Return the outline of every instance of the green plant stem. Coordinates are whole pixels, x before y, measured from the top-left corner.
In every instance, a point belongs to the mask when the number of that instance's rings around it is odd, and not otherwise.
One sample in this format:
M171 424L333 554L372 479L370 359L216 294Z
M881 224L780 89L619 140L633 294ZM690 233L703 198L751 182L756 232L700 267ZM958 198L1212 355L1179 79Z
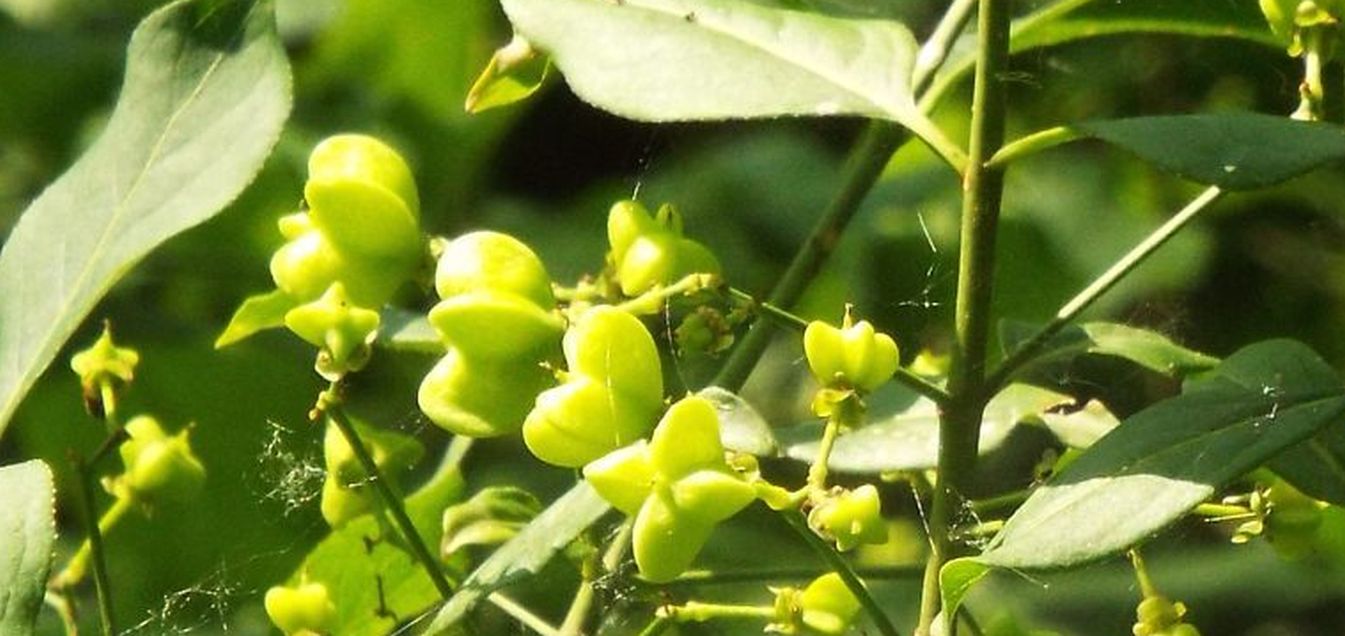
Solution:
M702 622L721 619L744 619L769 621L777 616L773 607L706 603L692 601L681 605L669 605L659 608L659 614L675 622Z
M53 580L53 587L60 589L70 588L83 582L89 571L94 551L93 543L91 537L85 540L60 573ZM100 544L103 537L124 518L126 514L132 509L133 505L127 498L117 498L98 520L97 528ZM81 484L91 481L80 475ZM87 464L82 465L87 471Z
M670 582L658 584L660 588L679 586L721 585L749 582L797 580L811 580L830 571L813 568L778 568L762 570L741 570L723 571L697 570L688 571ZM857 575L865 579L880 579L907 580L920 577L924 568L916 566L878 566L880 567L853 568Z
M795 531L842 580L870 617L880 633L886 636L899 636L899 632L864 584L850 564L826 541L821 538L810 528L801 512L791 509L779 511L781 516Z
M1030 489L1023 489L984 499L969 502L970 510L978 515L994 512L1020 504L1026 500L1031 493Z
M828 462L842 423L842 417L837 413L833 413L827 419L816 458L809 468L806 480L809 489L814 492L819 492L825 490L828 473ZM837 410L841 411L846 410L838 405Z
M591 611L596 592L594 584L594 574L587 567L581 582L559 631L559 636L580 636L583 632L584 623ZM633 523L632 519L626 519L604 553L600 563L602 573L614 571L619 565L630 545Z
M808 321L790 312L766 302L759 301L745 291L726 286L726 294L732 298L749 305L754 311L758 311L764 317L774 321L780 326L802 333L808 325ZM898 367L894 373L893 379L937 403L942 404L948 400L948 394L944 389L903 367Z
M874 121L868 126L847 159L842 185L769 295L767 303L784 309L793 306L834 248L840 236L881 174L893 152L911 138L909 132L889 122ZM959 0L951 5L918 55L923 64L919 64L913 73L912 84L917 95L926 91L955 43L975 3ZM774 326L766 321L759 321L753 324L714 379L713 384L734 392L740 390L770 342ZM931 111L934 100L929 107L921 107L926 112Z
M78 636L78 627L73 600L67 594L48 589L44 595L44 603L56 613L60 619L66 636Z
M985 165L1003 144L1007 106L1003 76L1008 64L1010 12L1007 0L980 0L978 12L978 48L974 87L969 151L971 163L964 177L961 237L954 340L948 390L953 399L940 411L940 440L937 483L934 488L929 527L931 551L926 564L917 634L928 635L940 608L939 570L952 557L953 545L949 534L962 495L975 467L982 415L986 399L983 383L990 328L997 227L1003 191L1003 170Z
M109 526L124 514L124 510L115 513L125 502L125 507L129 509L129 503L124 499L118 499L103 518L95 521L97 515L94 501L92 476L86 463L81 458L75 458L74 463L79 482L78 497L87 528L88 561L91 562L101 626L102 636L111 636L117 633L113 611L112 591L105 561L102 528L104 520L109 521ZM71 566L76 562L72 557Z
M325 415L341 432L381 498L385 508L409 545L415 558L419 561L442 598L446 600L452 595L452 588L441 567L428 548L407 513L403 502L385 478L346 414L341 402L340 391L343 383L338 378L320 398L315 409L318 414Z
M640 632L638 636L659 636L673 625L672 621L666 617L661 615L656 615L654 619Z
M1142 596L1145 598L1160 596L1150 577L1145 563L1137 547L1132 549L1128 553L1136 574L1137 580L1140 587Z
M523 605L498 591L489 595L488 600L501 610L541 636L560 636L561 632L545 620L535 614Z
M701 290L713 287L716 283L717 277L711 274L698 273L689 275L669 285L658 287L614 306L615 308L634 314L648 314L660 312L669 300L678 296L691 294Z
M1004 168L1015 161L1025 157L1081 138L1081 133L1067 126L1061 126L1036 132L1015 140L1004 145L987 163L988 167Z
M1072 322L1075 318L1184 228L1203 211L1221 198L1225 192L1216 186L1208 188L1172 217L1143 240L1058 310L1054 319L1012 353L994 372L986 385L992 391L1004 385L1014 372L1033 359L1053 337Z

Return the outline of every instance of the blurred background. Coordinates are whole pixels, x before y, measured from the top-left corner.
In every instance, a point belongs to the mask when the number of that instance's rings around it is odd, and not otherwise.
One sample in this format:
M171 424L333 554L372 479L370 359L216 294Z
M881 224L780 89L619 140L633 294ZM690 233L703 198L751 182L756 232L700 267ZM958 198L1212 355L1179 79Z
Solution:
M288 576L326 530L315 504L321 481L320 433L304 417L322 382L311 370L312 349L282 331L266 332L224 351L211 344L243 297L269 289L268 256L282 242L274 220L298 206L307 152L318 139L343 130L379 134L408 156L419 181L426 230L449 236L480 227L511 232L534 247L557 280L570 282L603 266L605 212L613 201L636 194L649 205L674 202L686 216L686 232L718 253L734 286L764 295L837 187L844 154L864 123L846 118L652 126L616 119L579 102L556 77L528 103L478 115L463 112L466 89L510 32L497 4L481 0L278 0L280 27L293 64L296 105L283 138L254 184L218 218L173 240L135 268L100 305L29 396L0 447L0 464L40 456L59 473L62 563L82 533L70 506L68 448L87 452L101 442L101 427L84 412L67 356L95 339L100 321L110 320L117 340L140 350L143 362L122 411L155 413L170 429L193 424L192 439L210 474L199 504L128 519L107 538L120 622L134 633L267 633L260 594ZM1257 339L1292 336L1309 344L1338 369L1345 367L1345 174L1334 166L1264 192L1229 197L1094 308L1088 316L1154 328L1193 348L1221 356ZM98 133L116 98L129 32L156 3L143 0L0 0L0 237L42 188L62 173ZM1237 40L1125 35L1030 52L1015 59L1011 136L1081 119L1225 110L1289 113L1297 103L1297 66L1278 49ZM1199 189L1100 145L1077 144L1035 157L1012 172L1000 242L999 315L1038 323ZM958 183L924 148L910 144L894 158L827 268L796 310L806 317L837 319L845 301L897 338L907 359L946 340L956 271ZM1285 562L1262 543L1234 547L1220 528L1187 522L1165 533L1147 552L1156 582L1191 608L1190 618L1208 635L1330 635L1345 634L1345 518L1334 509L1314 557ZM1128 564L1116 559L1050 578L997 576L971 600L982 622L1057 630L1066 634L1128 634L1138 596ZM356 380L357 409L371 421L418 435L433 451L449 437L418 413L413 389L434 360L414 354L386 354ZM757 510L717 532L703 562L728 566L811 564L808 554L769 516ZM522 483L548 498L566 489L574 477L522 459L516 440L481 444L466 464L469 484ZM798 343L781 339L747 390L775 424L793 424L806 397ZM905 490L893 489L886 502L898 540L860 556L864 562L919 562L919 513ZM829 10L903 20L923 37L946 3L929 0L827 1ZM898 572L878 592L905 625L914 619L919 582ZM1121 416L1169 386L1135 374L1131 393L1104 396ZM969 87L962 87L935 116L955 138L964 137ZM625 634L649 609L612 610L603 631ZM758 585L705 587L705 596L764 600ZM543 581L530 595L563 610L564 594L546 594ZM42 634L62 633L52 614L44 613ZM1230 11L1256 12L1251 0L1229 0ZM406 306L423 310L428 300L408 292ZM736 626L709 626L704 633L730 633ZM482 634L516 629L499 622ZM82 614L94 616L91 591Z

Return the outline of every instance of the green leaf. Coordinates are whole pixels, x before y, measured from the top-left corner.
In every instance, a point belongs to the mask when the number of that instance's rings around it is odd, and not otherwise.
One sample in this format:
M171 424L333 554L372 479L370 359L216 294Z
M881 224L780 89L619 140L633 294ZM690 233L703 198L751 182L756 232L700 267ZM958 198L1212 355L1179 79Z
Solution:
M439 611L426 631L432 634L441 633L460 621L482 600L493 592L522 578L536 574L548 561L606 513L611 507L585 481L581 481L553 503L520 533L494 553L471 574L459 590Z
M240 305L223 332L219 335L214 344L215 349L219 349L240 341L260 331L283 326L285 314L298 305L293 299L278 289L269 293L250 296Z
M833 470L852 473L872 473L900 470L921 470L936 466L938 450L938 405L923 396L905 410L838 436L827 464ZM986 407L980 434L980 452L987 453L999 447L1016 425L1030 418L1038 418L1047 411L1074 402L1072 397L1042 388L1024 384L1012 384L995 396ZM804 425L788 432L786 457L810 463L816 459L820 433L820 427Z
M291 576L290 583L295 584L304 579L325 584L338 615L332 627L333 633L356 636L380 636L392 632L402 620L424 612L441 600L438 592L418 561L401 545L396 531L379 524L372 514L351 521L325 538L307 555L297 571ZM444 508L462 499L464 484L457 458L450 456L432 479L406 499L407 511L419 533L430 546L437 545L441 536L439 517ZM386 608L392 615L380 615L379 608ZM372 544L367 539L381 536L382 540Z
M1044 47L1081 39L1128 33L1153 33L1208 37L1233 37L1279 47L1257 6L1250 2L1228 2L1224 0L1184 0L1178 3L1167 0L1127 0L1120 2L1086 2L1079 8L1020 32L1011 44L1015 51Z
M1021 376L1046 368L1069 363L1075 357L1086 354L1108 355L1124 358L1158 373L1179 378L1213 368L1219 362L1217 358L1180 346L1165 336L1149 330L1113 323L1092 322L1066 328L1048 342L1043 352L1014 375ZM1001 325L1001 338L1007 356L1036 333L1040 327L1013 321L1004 321Z
M444 355L445 346L439 334L429 322L425 314L411 311L388 305L380 313L380 326L375 344L384 348L438 355Z
M708 400L714 405L719 417L721 441L726 449L758 456L775 456L779 450L779 445L768 423L751 405L736 394L720 387L710 386L699 391L697 395Z
M527 99L540 88L548 75L551 66L549 58L534 51L526 40L516 37L511 43L495 51L486 67L472 86L466 98L465 109L471 113L477 113L515 103Z
M1093 0L1059 0L1013 22L1010 44L1011 52L1016 54L1040 48L1096 37L1135 33L1143 33L1235 38L1253 41L1280 49L1254 4L1223 0L1123 0L1104 2ZM941 97L954 85L970 75L975 63L975 47L959 45L943 67L928 94ZM973 35L963 38L974 43Z
M1251 190L1276 184L1345 157L1345 128L1332 124L1299 121L1280 116L1246 113L1217 113L1210 114L1147 117L1076 124L1070 127L1084 136L1096 138L1123 148L1158 168L1203 184L1214 185L1229 190Z
M959 558L946 562L939 571L940 594L942 602L942 615L945 620L945 631L951 633L950 619L956 616L961 604L973 586L989 573L990 567L971 558Z
M1289 449L1274 459L1269 465L1272 471L1299 490L1311 497L1345 507L1345 425L1335 421L1332 426L1323 430L1313 437Z
M1104 404L1097 400L1090 400L1082 408L1067 412L1046 412L1041 415L1044 424L1061 442L1071 447L1081 449L1089 447L1119 425L1119 421Z
M628 118L646 121L672 121L810 115L858 115L894 120L917 130L927 127L925 118L916 107L909 82L917 44L905 26L886 20L852 20L774 8L733 0L506 0L502 3L517 32L548 53L576 94L593 105Z
M42 461L35 460L0 468L0 509L5 511L0 517L0 633L15 636L28 636L32 633L42 602L52 557L55 534L53 478L49 469Z
M66 173L37 198L21 217L0 254L0 435L25 393L102 295L144 255L168 238L211 217L233 199L253 177L275 141L291 106L288 65L275 33L272 3L184 1L159 9L144 20L131 38L123 92L103 134Z
M483 489L465 502L450 507L444 511L442 527L444 531L440 551L446 558L469 546L497 545L503 543L514 536L541 511L541 505L533 494L520 488L509 486L498 486Z
M978 561L992 566L1025 569L1066 567L1105 557L1142 542L1215 494L1219 489L1345 414L1345 389L1332 369L1303 344L1287 340L1273 340L1248 346L1232 355L1206 377L1190 383L1182 395L1157 403L1129 418L1095 444L1047 484L1036 490L1009 520Z

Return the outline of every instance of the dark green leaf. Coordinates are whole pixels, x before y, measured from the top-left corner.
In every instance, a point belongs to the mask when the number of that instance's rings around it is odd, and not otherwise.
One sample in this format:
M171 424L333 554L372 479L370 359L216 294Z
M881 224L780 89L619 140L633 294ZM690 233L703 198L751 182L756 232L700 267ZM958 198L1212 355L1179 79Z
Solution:
M55 537L54 488L51 472L41 461L33 461L0 468L0 523L0 633L15 636L27 636L33 633L34 625L41 606L51 562Z
M276 139L290 106L288 64L275 34L272 3L181 1L150 14L132 36L123 92L104 132L82 158L28 207L0 253L0 434L27 390L107 289L149 251L168 238L211 217L236 196L253 177Z
M464 618L477 604L493 592L521 578L536 574L549 560L607 512L611 508L585 481L581 481L549 507L521 532L498 550L470 575L459 590L437 614L425 633L436 634L444 632Z
M504 0L503 5L516 30L549 55L577 95L589 102L624 117L647 121L668 121L808 115L858 115L895 120L915 129L924 128L925 118L916 107L908 81L917 43L902 24L883 20L851 20L727 0Z
M441 599L438 592L418 561L388 534L397 532L380 525L372 514L353 520L321 541L305 558L299 569L291 578L291 584L305 579L324 584L337 611L332 633L356 636L381 636L396 628L398 621L424 612ZM446 507L461 499L465 487L455 459L449 458L431 481L406 498L407 511L422 538L431 546L437 545L441 537L440 515ZM393 616L380 616L379 607L386 607ZM368 539L382 536L382 541L370 543Z
M1219 489L1345 414L1345 390L1333 370L1304 345L1285 339L1251 345L1232 355L1207 377L1190 383L1184 394L1158 403L1133 416L1093 446L1046 485L1034 492L977 560L992 566L1027 569L1065 567L1101 558L1140 543L1216 493Z
M833 470L855 473L871 473L900 470L922 470L937 465L938 443L938 406L930 400L922 397L905 410L838 436L827 464ZM1074 402L1072 397L1042 388L1023 384L1013 384L994 397L986 407L980 437L980 451L987 454L1000 446L1015 426L1026 419L1039 417L1048 410ZM786 447L786 456L800 461L811 462L816 459L820 434L820 427L804 425L788 432L795 441Z
M1269 465L1272 470L1296 488L1309 496L1338 505L1345 505L1345 427L1338 421L1311 438L1289 449L1273 460Z
M440 336L429 322L425 314L410 311L392 306L385 306L380 313L380 326L375 344L389 349L410 351L438 355L445 353L445 346Z
M1250 190L1273 185L1345 157L1345 129L1332 124L1297 121L1285 117L1246 113L1218 113L1195 115L1147 117L1075 124L1071 127L1083 135L1103 140L1132 152L1160 169L1174 173L1197 182L1230 190Z
M1018 372L1019 376L1037 369L1070 362L1075 357L1086 354L1110 355L1126 359L1161 374L1179 378L1212 368L1218 363L1218 359L1178 345L1165 336L1149 330L1112 323L1092 322L1066 328L1048 342L1044 352ZM1001 339L1007 354L1013 351L1037 332L1038 326L1006 320L1001 325Z
M698 392L697 395L708 400L715 406L719 416L721 439L726 449L760 456L774 456L779 452L779 446L769 425L765 420L750 404L734 393L720 387L710 386Z

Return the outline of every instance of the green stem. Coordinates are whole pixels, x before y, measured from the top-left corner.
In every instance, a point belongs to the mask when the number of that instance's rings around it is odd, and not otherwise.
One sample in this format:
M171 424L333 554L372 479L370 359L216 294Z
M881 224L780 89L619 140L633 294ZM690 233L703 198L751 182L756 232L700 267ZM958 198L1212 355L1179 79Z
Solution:
M828 462L842 423L842 418L838 413L833 413L826 422L816 458L809 468L806 479L808 488L814 492L825 491L828 472ZM844 410L844 407L836 406L837 410Z
M1300 103L1298 109L1293 113L1292 118L1308 121L1321 121L1324 115L1325 89L1322 77L1325 60L1320 50L1327 45L1323 39L1329 36L1319 28L1314 28L1306 35L1307 45L1303 55L1304 65L1304 77L1300 87ZM1334 37L1334 28L1330 33L1329 37Z
M909 132L891 123L875 121L868 126L848 158L841 187L768 297L768 302L776 307L787 308L793 306L834 248L842 232L858 210L860 204L877 181L893 152L910 138ZM920 63L913 73L912 84L917 95L926 91L955 43L970 14L974 2L959 0L950 7L919 54ZM712 383L733 392L741 388L769 344L772 333L772 324L758 320L734 349ZM932 107L922 107L928 113Z
M979 515L994 512L1023 503L1033 491L1024 489L984 499L969 502L970 510Z
M591 610L596 593L596 589L593 582L596 577L590 568L585 568L584 577L581 582L559 631L559 636L578 636L583 633L583 626ZM633 526L632 519L627 519L609 545L600 562L602 573L612 572L617 568L629 547Z
M850 564L826 541L817 535L808 525L802 513L796 510L784 510L779 513L795 531L842 580L864 609L868 613L879 632L885 636L899 636L899 632L869 591Z
M488 600L498 608L541 636L560 636L561 632L551 625L544 619L536 615L526 607L501 593L496 592L488 595Z
M1013 373L1035 357L1053 337L1072 322L1075 318L1184 228L1203 211L1221 198L1225 193L1215 185L1208 188L1172 217L1148 236L1057 311L1055 318L1011 354L995 371L986 385L992 391L1006 383Z
M681 605L669 605L659 608L659 614L675 622L703 622L720 619L747 619L771 621L776 615L774 607L704 603L692 601Z
M1208 518L1212 520L1226 520L1232 518L1242 518L1247 515L1255 515L1249 508L1242 506L1223 504L1209 503L1205 503L1197 506L1191 513L1195 515Z
M73 600L68 594L48 589L44 595L44 603L56 613L60 619L66 636L78 636L78 627Z
M79 480L78 496L87 528L87 542L88 552L84 559L91 562L102 632L103 636L111 636L117 633L113 611L112 591L104 557L103 532L102 526L104 521L108 522L109 527L122 517L130 504L126 499L118 499L103 517L95 522L97 516L93 494L93 480L87 465L82 459L76 458L74 463ZM74 566L79 554L69 563Z
M407 542L414 556L422 565L441 597L446 600L452 595L452 588L443 571L423 540L407 513L403 502L385 478L346 414L340 400L341 380L336 380L319 398L316 408L317 414L325 415L340 431L373 484L387 511Z
M1133 565L1143 598L1149 598L1160 596L1150 577L1145 563L1139 552L1138 548L1132 548L1128 553Z
M88 573L94 551L91 538L85 540L60 573L53 580L52 587L59 589L71 588L83 582ZM123 498L117 498L98 520L97 529L100 541L114 527L118 524L133 507L129 499ZM88 464L84 464L85 470Z
M995 168L1004 168L1013 162L1026 156L1082 138L1081 133L1069 127L1062 126L1036 132L1006 144L988 161L987 166Z
M660 587L681 586L719 585L752 582L798 580L811 580L829 571L815 568L779 568L764 570L738 570L724 571L694 570L686 572L671 582L660 584ZM920 577L923 568L912 566L879 566L864 568L854 568L857 575L865 579L882 579L907 580Z
M716 276L709 274L698 273L689 275L667 286L658 287L638 296L616 305L615 308L634 314L652 314L661 312L668 301L675 297L694 293L701 290L713 287L716 282Z
M672 621L666 617L661 615L656 615L654 619L640 632L638 636L659 636L673 625Z
M941 410L938 470L929 525L931 549L926 565L917 635L929 634L940 607L939 573L944 563L952 558L953 544L949 533L963 493L975 467L984 400L984 378L987 346L990 331L996 236L1003 190L1003 170L985 165L1003 144L1007 104L1003 77L1008 65L1010 12L1007 0L980 0L978 14L978 48L973 98L970 145L970 164L963 181L964 192L954 342L948 390L953 399Z

